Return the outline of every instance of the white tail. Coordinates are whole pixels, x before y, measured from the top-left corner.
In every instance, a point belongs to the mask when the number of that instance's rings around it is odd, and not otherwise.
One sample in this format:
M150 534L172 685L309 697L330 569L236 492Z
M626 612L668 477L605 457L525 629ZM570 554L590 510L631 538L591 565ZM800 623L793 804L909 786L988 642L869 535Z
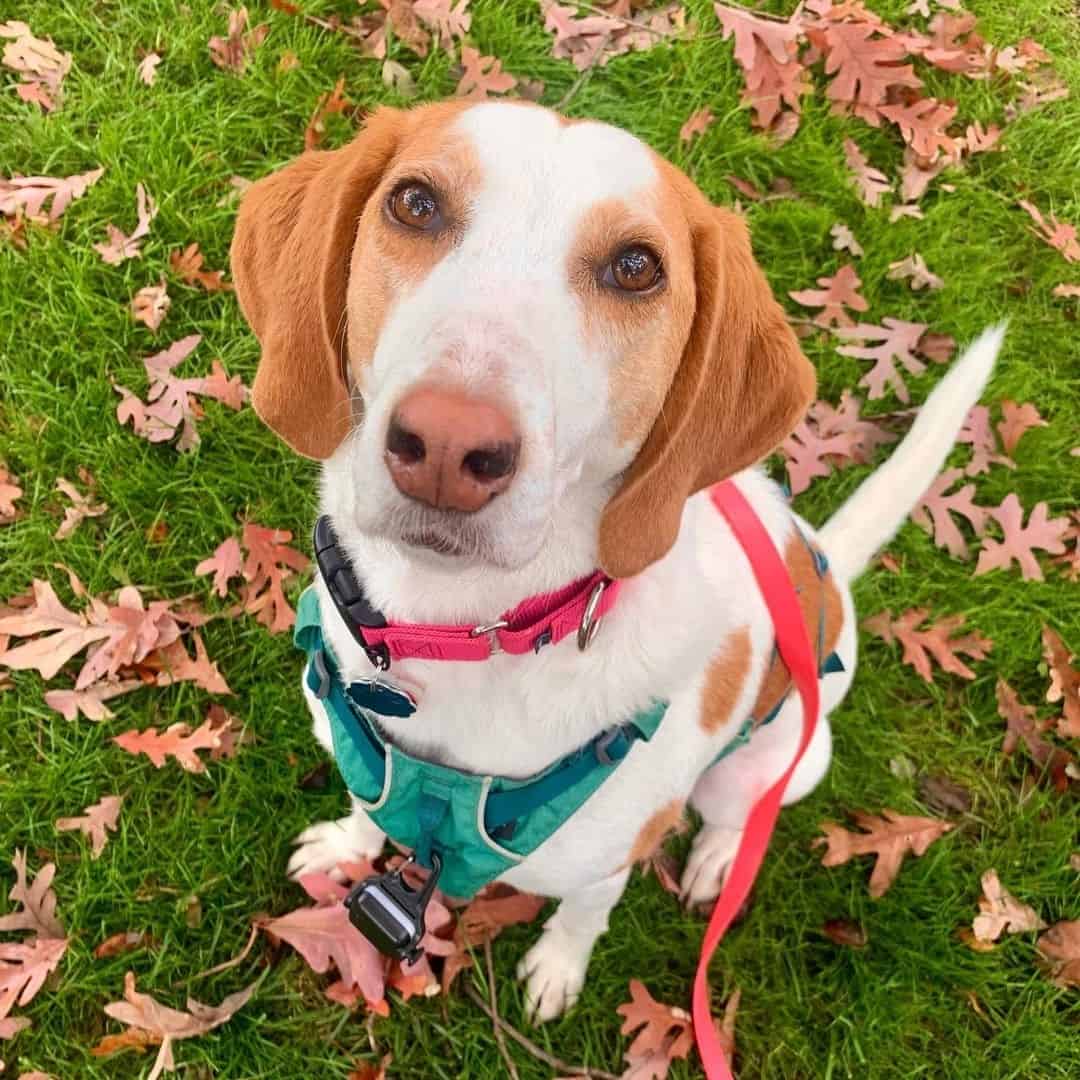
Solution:
M886 462L873 472L820 530L819 536L834 573L842 580L850 581L863 570L875 553L891 539L941 469L971 407L977 402L992 370L1006 331L1005 322L984 331L960 356L934 390L919 411L910 430Z

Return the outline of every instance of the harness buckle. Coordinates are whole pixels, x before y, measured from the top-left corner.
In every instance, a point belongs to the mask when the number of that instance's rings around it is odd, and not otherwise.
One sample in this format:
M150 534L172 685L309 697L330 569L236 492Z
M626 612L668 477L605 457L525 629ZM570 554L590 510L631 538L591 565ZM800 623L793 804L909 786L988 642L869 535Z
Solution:
M625 757L625 750L620 754L613 757L610 752L613 745L618 738L624 735L623 725L618 725L601 734L593 743L593 748L596 759L603 765L615 765Z
M311 662L312 667L319 680L319 685L313 691L317 699L324 700L329 696L332 683L331 677L326 662L324 649L320 649L312 654Z
M601 580L594 587L590 595L581 619L577 635L577 644L580 652L585 652L592 643L603 619L595 615L608 582Z

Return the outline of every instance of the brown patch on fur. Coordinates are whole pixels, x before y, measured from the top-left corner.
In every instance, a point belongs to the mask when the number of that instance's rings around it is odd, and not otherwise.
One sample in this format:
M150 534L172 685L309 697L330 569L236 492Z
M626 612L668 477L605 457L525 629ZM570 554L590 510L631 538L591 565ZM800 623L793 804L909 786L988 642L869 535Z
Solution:
M677 827L683 816L684 801L676 798L653 813L639 831L625 865L630 866L650 857L671 831Z
M794 532L788 541L784 556L791 579L796 588L800 606L812 647L817 650L820 626L823 635L819 663L834 650L843 624L842 598L830 572L819 578L813 557L800 536ZM777 704L790 688L791 682L788 670L778 656L768 669L751 713L759 723Z
M604 512L599 529L599 562L614 577L633 576L664 555L675 544L686 498L763 458L787 436L814 397L816 378L754 258L745 222L736 213L711 206L688 177L656 156L662 186L670 189L672 205L681 205L690 239L691 271L695 284L695 311L673 379L641 449Z
M752 655L752 647L748 628L744 626L737 629L730 634L719 655L711 661L706 673L706 679L702 697L702 708L699 724L706 733L713 734L729 721L749 671Z

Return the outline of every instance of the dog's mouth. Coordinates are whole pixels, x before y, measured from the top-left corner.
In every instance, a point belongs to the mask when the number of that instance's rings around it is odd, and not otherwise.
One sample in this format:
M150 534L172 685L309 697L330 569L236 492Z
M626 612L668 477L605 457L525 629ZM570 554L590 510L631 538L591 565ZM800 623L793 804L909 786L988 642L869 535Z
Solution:
M429 551L437 555L449 557L468 557L476 554L475 545L467 544L460 539L448 537L438 532L429 529L415 532L403 532L400 536L401 542L410 547Z

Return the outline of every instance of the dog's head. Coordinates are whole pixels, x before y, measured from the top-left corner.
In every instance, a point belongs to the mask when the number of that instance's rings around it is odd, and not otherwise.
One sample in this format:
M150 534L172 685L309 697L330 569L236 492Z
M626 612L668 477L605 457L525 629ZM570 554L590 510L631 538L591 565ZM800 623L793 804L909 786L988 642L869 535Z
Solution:
M614 577L637 573L672 547L687 496L761 459L788 434L813 397L814 375L752 255L746 227L737 214L711 206L691 181L630 134L600 123L568 121L542 108L516 103L445 103L406 111L379 109L352 143L337 151L308 154L251 187L241 206L232 255L238 297L263 349L252 398L262 419L299 453L325 461L336 521L456 569L477 562L514 569L531 561L546 543L555 508L566 497L588 508L597 562Z

